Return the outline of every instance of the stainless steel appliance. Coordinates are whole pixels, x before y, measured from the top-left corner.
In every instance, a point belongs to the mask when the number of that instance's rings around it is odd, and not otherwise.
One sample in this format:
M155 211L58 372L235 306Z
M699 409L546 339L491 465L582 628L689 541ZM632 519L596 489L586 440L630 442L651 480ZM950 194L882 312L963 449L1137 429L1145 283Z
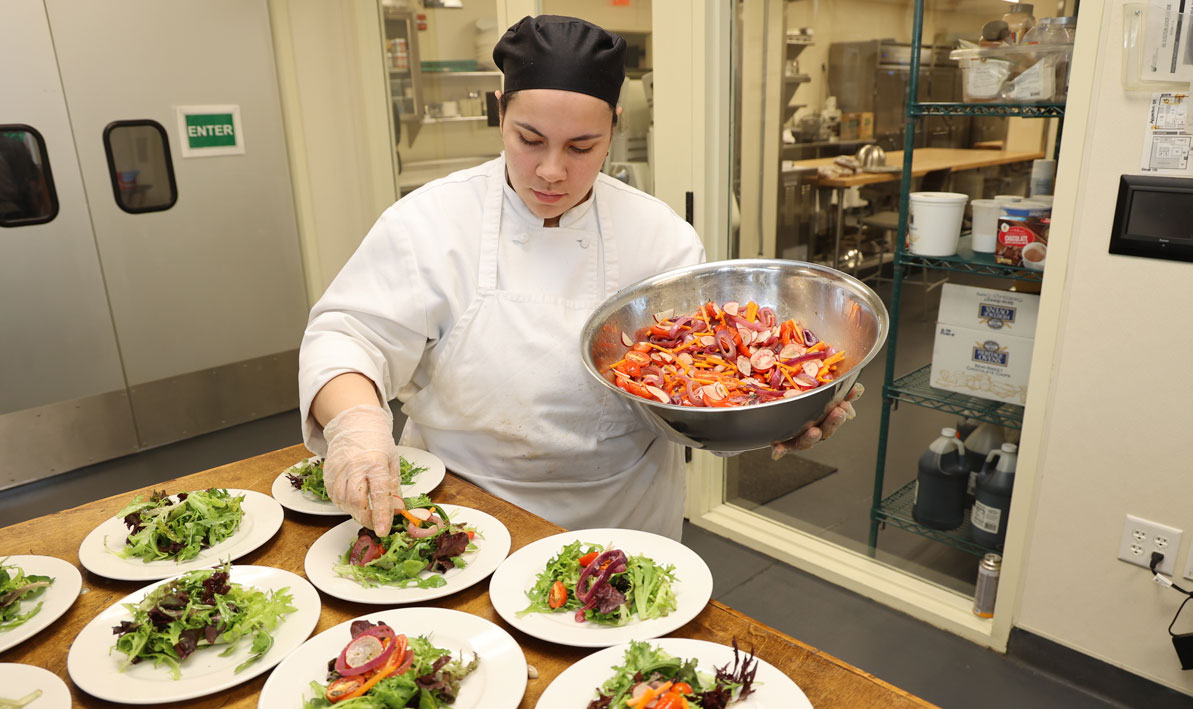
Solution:
M836 96L842 112L872 112L874 116L874 140L886 150L903 150L906 117L904 111L908 97L909 69L912 49L910 45L897 43L890 38L869 41L832 43L829 54L829 94ZM961 101L960 73L957 63L948 58L949 47L924 45L921 50L920 100L938 102ZM921 122L915 147L970 147L971 117L930 117Z

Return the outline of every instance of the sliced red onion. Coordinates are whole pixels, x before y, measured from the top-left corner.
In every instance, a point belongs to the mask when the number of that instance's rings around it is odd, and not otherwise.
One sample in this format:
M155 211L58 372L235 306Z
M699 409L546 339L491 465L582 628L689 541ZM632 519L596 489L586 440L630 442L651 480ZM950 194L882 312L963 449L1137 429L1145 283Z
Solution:
M686 390L688 398L694 406L702 407L706 405L704 399L702 388L699 383L691 379L687 379L686 384Z
M694 319L691 323L691 329L696 332L702 332L708 330L708 324L703 320L698 319Z
M812 360L820 360L826 358L825 352L821 351L820 352L808 353L789 359L781 359L782 363L789 366L805 363Z
M808 329L804 329L803 332L804 336L803 338L805 346L810 347L814 345L819 342L819 338Z
M767 329L769 328L759 323L755 322L752 323L739 315L730 316L730 321L739 327L743 327L755 331L755 332Z
M689 316L681 316L675 320L669 332L669 336L673 338L677 337L679 330L693 319Z
M795 382L803 387L814 388L818 387L820 384L813 379L802 373L793 378Z
M777 388L781 385L783 378L782 370L777 367L773 368L769 379L769 383L773 388Z
M729 331L723 328L719 328L716 332L716 342L720 349L722 354L727 357L732 355L736 349L733 339Z
M766 328L774 327L777 321L777 316L774 310L768 307L761 307L758 312L758 319Z

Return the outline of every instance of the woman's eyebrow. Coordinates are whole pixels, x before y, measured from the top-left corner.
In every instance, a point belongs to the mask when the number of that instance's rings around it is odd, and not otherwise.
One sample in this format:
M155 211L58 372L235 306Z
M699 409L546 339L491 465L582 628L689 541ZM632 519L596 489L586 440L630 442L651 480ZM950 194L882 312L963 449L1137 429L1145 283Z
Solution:
M591 133L570 138L567 142L579 142L596 139L602 137L602 133ZM543 138L547 137L540 131L529 124L521 122L514 121L514 124L519 127Z

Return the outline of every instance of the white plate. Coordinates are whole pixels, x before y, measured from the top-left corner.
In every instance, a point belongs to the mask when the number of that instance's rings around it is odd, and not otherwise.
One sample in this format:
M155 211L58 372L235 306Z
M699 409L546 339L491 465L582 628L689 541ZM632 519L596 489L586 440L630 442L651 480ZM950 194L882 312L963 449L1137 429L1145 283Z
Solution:
M294 511L313 515L336 516L347 516L344 512L332 502L320 500L293 487L286 475L292 471L297 464L287 469L274 480L271 490L274 498L285 507ZM444 463L436 456L426 451L403 446L397 446L400 456L413 465L427 469L417 475L413 484L402 488L402 494L406 497L413 497L424 494L428 494L440 484L445 477L446 469ZM312 456L306 461L318 461L322 456Z
M435 646L452 652L454 656L476 654L480 657L477 669L463 680L453 709L514 709L521 701L527 682L527 666L523 652L514 639L502 628L477 616L453 610L427 607L377 611L337 625L312 638L290 655L270 676L262 689L258 704L259 709L274 709L280 707L299 707L314 696L310 681L326 684L328 661L338 656L351 637L350 626L355 620L384 621L397 632L409 636L426 635Z
M469 508L446 504L442 506L452 522L473 526L478 532L475 542L478 548L475 552L464 554L467 567L450 569L444 575L445 585L435 588L401 588L393 586L366 588L355 580L337 575L334 569L343 553L351 547L361 527L353 520L346 521L323 534L309 549L304 562L305 575L317 588L334 597L355 602L392 605L414 603L446 596L469 587L485 579L499 566L509 553L511 540L508 530L500 521L484 512ZM432 573L423 571L424 578Z
M49 626L69 610L80 594L81 586L81 574L75 566L59 558L39 555L14 555L0 558L0 563L21 568L28 575L41 575L53 577L54 581L38 598L21 601L21 612L28 612L40 602L44 604L39 612L21 625L6 631L0 631L0 652L7 650ZM10 686L0 683L0 687Z
M574 664L557 676L540 697L535 709L555 709L561 707L583 707L597 696L596 690L614 675L614 667L622 664L627 645L619 645L595 653ZM812 709L812 704L793 681L772 665L759 659L753 692L744 700L732 705L733 709ZM714 674L714 668L733 664L733 647L700 640L677 638L664 638L650 642L673 656L683 659L696 658L699 672Z
M230 537L212 547L201 550L195 558L180 562L172 560L159 560L146 563L138 557L124 558L117 554L123 547L129 531L120 517L112 517L97 527L85 537L79 548L79 558L82 565L93 573L111 579L140 581L165 579L191 570L209 568L221 562L240 558L255 550L273 537L280 528L284 517L282 507L269 496L250 490L227 489L232 496L245 495L242 504L243 516L238 530Z
M242 683L269 670L304 642L316 626L321 612L321 603L317 591L303 578L284 570L260 566L232 566L230 577L232 582L267 592L289 587L295 612L283 616L280 624L272 633L274 644L265 656L236 675L235 668L249 657L252 638L242 638L235 651L227 657L220 657L223 648L203 646L181 664L181 679L173 680L168 666L154 667L152 662L143 662L118 671L124 654L112 650L116 640L111 629L132 616L122 604L139 602L152 590L168 580L152 584L111 605L92 620L78 635L70 648L67 660L67 669L74 684L94 697L120 703L137 704L171 703L213 694Z
M641 531L622 529L593 529L561 533L539 540L519 549L498 568L490 582L490 596L494 608L510 625L532 636L555 643L580 647L601 647L662 636L682 626L701 612L711 598L713 580L709 567L694 551L669 538ZM622 626L607 626L590 622L576 623L573 613L530 613L520 617L516 614L529 605L526 591L530 590L550 559L557 555L563 547L577 540L605 546L610 545L625 552L627 556L644 555L661 565L674 565L676 580L673 584L677 608L667 616L646 620L634 620Z
M29 709L69 709L71 705L71 695L65 682L55 674L37 666L4 662L0 667L0 690L5 699L18 700L36 690L42 690L41 696L26 705Z

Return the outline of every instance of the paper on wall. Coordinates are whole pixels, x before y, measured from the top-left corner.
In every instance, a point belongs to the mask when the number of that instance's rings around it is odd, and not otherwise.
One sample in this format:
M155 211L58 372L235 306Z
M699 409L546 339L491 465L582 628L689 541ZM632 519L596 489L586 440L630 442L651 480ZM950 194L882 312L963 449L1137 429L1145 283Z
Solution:
M1151 0L1147 15L1142 79L1150 81L1170 81L1187 83L1193 81L1193 56L1190 52L1191 29L1193 25L1193 15L1187 14L1192 8L1186 5L1193 5L1193 0Z
M1185 175L1193 173L1193 165L1190 160L1190 154L1193 150L1193 134L1189 122L1189 93L1162 92L1153 94L1149 111L1141 169L1144 173Z

